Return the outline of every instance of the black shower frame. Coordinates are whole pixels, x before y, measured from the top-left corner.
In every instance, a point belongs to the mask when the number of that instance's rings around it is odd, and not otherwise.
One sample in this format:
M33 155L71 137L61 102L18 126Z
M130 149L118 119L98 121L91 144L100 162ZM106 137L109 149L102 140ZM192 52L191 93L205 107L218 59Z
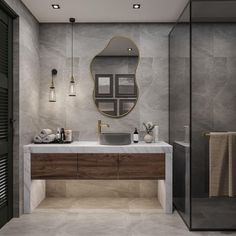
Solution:
M168 60L169 66L170 64L170 36L173 31L175 28L179 23L181 18L185 12L185 11L189 6L189 35L190 39L189 44L190 48L189 53L189 60L190 64L189 68L190 74L190 95L189 99L190 103L189 126L190 126L189 132L190 138L189 136L190 144L190 207L189 220L190 224L187 223L184 218L178 211L174 203L173 201L173 203L174 207L182 219L184 223L190 231L225 231L229 232L236 231L236 228L224 229L226 228L193 228L192 225L192 2L204 2L204 0L189 0L188 2L182 11L180 15L169 33L168 38L169 39L168 44ZM170 91L170 65L169 67L169 82L168 80L169 87L169 91ZM171 111L170 108L170 92L169 93L169 115ZM211 1L223 1L221 0L207 0L208 2ZM170 142L170 127L169 129L169 144ZM169 128L170 126L170 114L169 116ZM236 1L236 0L226 0L229 1Z

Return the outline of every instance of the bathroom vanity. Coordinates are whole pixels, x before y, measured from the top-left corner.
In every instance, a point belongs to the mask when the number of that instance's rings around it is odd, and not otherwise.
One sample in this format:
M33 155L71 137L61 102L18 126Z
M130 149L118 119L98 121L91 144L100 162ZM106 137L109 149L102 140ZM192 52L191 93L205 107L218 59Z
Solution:
M172 146L164 142L154 143L149 144L143 143L120 146L101 145L96 142L74 142L70 144L32 144L24 146L24 213L30 213L38 205L31 202L37 202L34 198L35 194L32 189L37 185L38 180L40 191L45 191L41 181L52 179L74 179L83 180L87 179L92 180L118 180L141 179L141 180L150 179L158 180L158 198L163 208L166 213L172 213Z

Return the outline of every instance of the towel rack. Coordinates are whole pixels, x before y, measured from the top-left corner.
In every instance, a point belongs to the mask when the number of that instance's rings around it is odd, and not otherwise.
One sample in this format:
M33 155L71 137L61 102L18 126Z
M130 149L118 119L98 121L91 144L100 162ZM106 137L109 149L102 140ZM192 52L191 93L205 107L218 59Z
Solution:
M208 137L210 137L211 134L209 133L214 132L220 133L227 132L229 131L213 131L209 132L210 131L207 132L203 132L202 135Z

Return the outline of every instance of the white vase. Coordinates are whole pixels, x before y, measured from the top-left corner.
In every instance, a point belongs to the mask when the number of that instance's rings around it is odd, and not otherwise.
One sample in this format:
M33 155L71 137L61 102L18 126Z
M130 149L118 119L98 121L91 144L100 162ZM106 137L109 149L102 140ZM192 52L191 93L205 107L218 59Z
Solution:
M152 143L153 139L153 136L149 134L146 134L144 137L144 141L147 143Z

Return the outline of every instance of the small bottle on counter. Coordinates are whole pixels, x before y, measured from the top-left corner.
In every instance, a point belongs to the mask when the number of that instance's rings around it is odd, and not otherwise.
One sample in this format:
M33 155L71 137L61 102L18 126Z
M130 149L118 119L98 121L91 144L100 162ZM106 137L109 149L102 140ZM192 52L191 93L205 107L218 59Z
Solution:
M65 132L64 128L61 128L61 141L64 142L65 140Z
M137 130L137 128L135 128L135 130L133 134L133 141L134 143L138 143L139 141L139 134Z

